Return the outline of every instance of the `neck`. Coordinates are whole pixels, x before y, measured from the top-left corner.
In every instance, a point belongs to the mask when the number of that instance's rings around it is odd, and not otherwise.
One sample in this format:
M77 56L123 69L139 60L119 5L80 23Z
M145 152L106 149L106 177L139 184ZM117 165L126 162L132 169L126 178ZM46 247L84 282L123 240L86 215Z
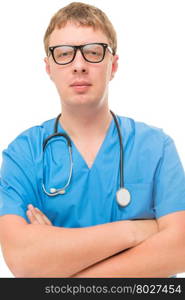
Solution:
M71 138L85 139L86 138L96 138L100 136L104 135L108 128L112 119L112 116L109 109L107 104L107 106L102 107L93 109L92 107L88 110L80 110L75 109L75 111L73 111L69 110L64 107L62 107L62 113L60 118L60 122L65 131L68 133Z

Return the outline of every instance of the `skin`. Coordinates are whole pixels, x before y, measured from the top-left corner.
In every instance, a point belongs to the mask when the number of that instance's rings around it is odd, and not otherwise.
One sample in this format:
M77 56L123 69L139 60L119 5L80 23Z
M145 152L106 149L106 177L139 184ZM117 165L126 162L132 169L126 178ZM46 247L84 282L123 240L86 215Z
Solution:
M185 249L183 233L185 229L181 226L185 223L184 218L185 214L183 210L182 212L173 213L160 218L157 222L151 220L141 221L136 221L137 230L136 231L137 238L140 230L144 234L145 232L145 239L144 239L136 245L125 251L91 266L71 276L75 278L94 277L169 277L180 272L184 272L185 268L185 262L183 254ZM28 206L27 215L31 224L40 225L52 226L52 224L48 218L38 209L31 205ZM146 239L146 225L149 229L149 234ZM159 225L155 229L155 223ZM145 224L142 222L148 222ZM152 224L151 222L156 222Z
M28 218L31 224L44 225L52 226L52 223L51 222L46 215L43 214L42 211L30 204L28 207L28 210L26 212Z
M92 110L92 114L105 104L107 107L108 97L108 86L109 82L114 76L117 70L118 64L118 55L113 56L109 51L106 51L105 57L103 61L99 63L90 63L84 60L79 50L78 50L74 61L66 65L59 65L54 62L51 55L45 58L46 70L51 79L55 84L62 102L62 108L64 108L64 114L67 109L70 111L75 110L82 111L88 113ZM95 30L90 27L85 27L77 26L69 22L63 29L55 29L50 36L49 46L60 45L78 45L96 42L110 43L104 33L100 30ZM87 89L78 91L70 87L70 84L75 80L86 80L92 85Z

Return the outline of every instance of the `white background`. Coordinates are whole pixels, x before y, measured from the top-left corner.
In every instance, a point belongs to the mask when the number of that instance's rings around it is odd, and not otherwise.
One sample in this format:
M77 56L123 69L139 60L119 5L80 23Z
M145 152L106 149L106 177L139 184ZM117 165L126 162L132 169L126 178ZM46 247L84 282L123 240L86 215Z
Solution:
M98 0L90 1L83 1L92 4L104 10L114 25L118 35L119 70L115 78L110 84L110 108L118 114L161 128L174 139L178 151L183 164L185 166L184 112L185 92L185 0L126 0L118 1ZM60 101L54 86L46 75L43 60L44 56L43 35L51 17L60 8L71 2L62 0L42 1L7 0L0 3L0 78L1 82L0 95L0 153L22 131L32 126L37 125L48 119L55 117L60 112ZM0 277L13 277L2 257L0 251ZM185 277L185 272L177 276Z

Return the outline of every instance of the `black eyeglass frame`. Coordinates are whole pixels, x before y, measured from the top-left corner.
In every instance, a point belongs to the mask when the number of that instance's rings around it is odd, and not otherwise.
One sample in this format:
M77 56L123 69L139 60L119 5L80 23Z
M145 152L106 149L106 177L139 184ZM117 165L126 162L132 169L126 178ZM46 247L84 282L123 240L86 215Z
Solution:
M114 55L115 55L115 53L114 51L108 44L104 43L89 43L87 44L75 46L73 45L60 45L52 46L48 47L48 57L51 53L53 60L54 60L56 64L63 65L69 64L70 63L75 59L78 48L79 49L85 61L92 63L100 63L104 59L106 51L107 48L111 54ZM83 48L89 45L101 45L103 48L103 54L102 59L96 62L89 61L85 56L83 52ZM73 57L69 62L65 63L61 63L57 62L54 56L54 50L57 48L62 47L60 46L70 47L74 49L74 53Z

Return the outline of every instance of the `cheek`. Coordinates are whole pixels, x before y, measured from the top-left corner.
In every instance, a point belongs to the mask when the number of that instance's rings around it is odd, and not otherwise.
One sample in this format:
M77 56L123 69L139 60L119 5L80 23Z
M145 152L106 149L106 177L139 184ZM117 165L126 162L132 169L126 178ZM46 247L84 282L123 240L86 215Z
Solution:
M55 84L58 89L61 87L65 87L66 86L66 82L67 76L66 71L62 69L60 69L60 66L59 68L51 70L51 78Z
M107 77L107 81L110 81L112 73L112 63L108 64L106 73Z
M108 64L108 66L106 66L100 70L98 75L97 77L99 84L99 85L103 86L102 85L104 86L108 84L110 80L111 74L111 68Z

